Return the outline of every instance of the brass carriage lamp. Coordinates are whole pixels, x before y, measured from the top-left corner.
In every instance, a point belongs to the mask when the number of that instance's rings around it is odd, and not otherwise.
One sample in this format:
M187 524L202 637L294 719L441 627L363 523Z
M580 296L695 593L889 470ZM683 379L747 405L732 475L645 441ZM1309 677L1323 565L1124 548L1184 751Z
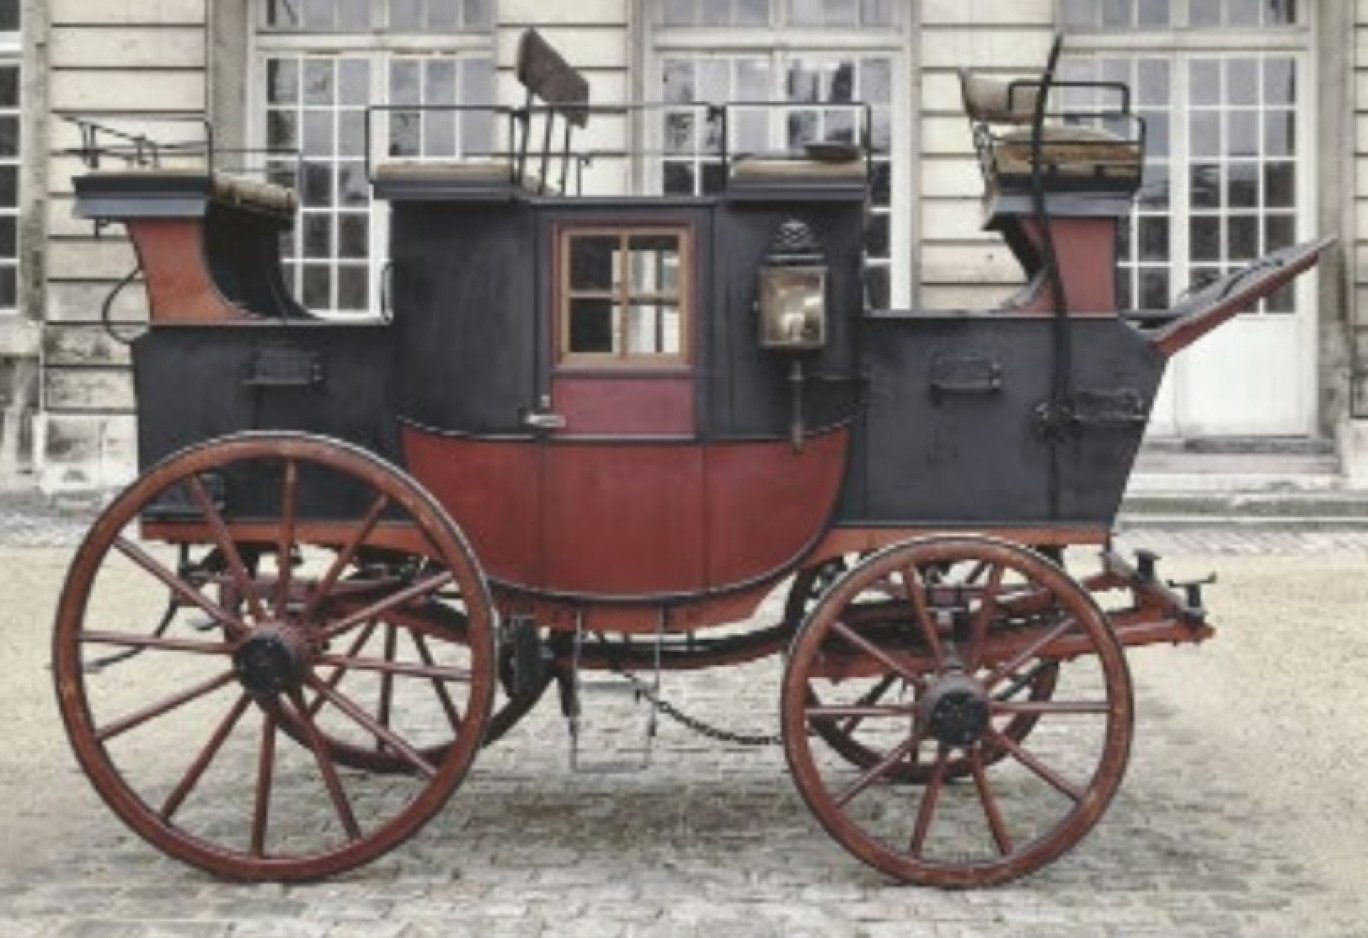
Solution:
M791 393L790 440L795 451L801 450L804 434L804 387L806 379L802 353L821 350L827 342L827 282L829 270L822 247L809 226L801 220L789 218L780 225L770 244L764 264L758 271L758 298L759 342L764 349L790 354L788 381Z
M788 266L761 266L759 273L760 342L763 348L780 351L809 351L824 348L827 333L826 298L827 267L817 265Z

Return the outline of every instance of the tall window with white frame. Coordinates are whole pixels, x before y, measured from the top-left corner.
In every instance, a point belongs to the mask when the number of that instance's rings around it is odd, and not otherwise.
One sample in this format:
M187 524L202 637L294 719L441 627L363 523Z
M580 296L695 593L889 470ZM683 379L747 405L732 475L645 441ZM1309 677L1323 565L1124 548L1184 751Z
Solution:
M371 157L450 158L490 152L493 126L488 114L458 110L456 106L494 103L493 0L265 0L259 6L257 45L265 84L259 96L261 141L270 154L266 165L272 180L300 188L300 218L284 245L286 278L298 298L310 310L324 315L355 316L377 308L384 239L384 207L372 204L366 172L368 143ZM367 141L366 108L371 105L411 105L415 109L384 111L370 129L374 140Z
M869 303L880 308L907 297L906 264L893 262L906 253L910 234L896 221L910 216L903 193L893 191L895 162L910 159L893 142L908 135L895 133L894 77L903 67L905 5L886 0L664 0L647 6L655 11L654 47L665 110L661 122L660 187L667 193L699 194L717 192L723 184L721 124L697 104L779 101L791 105L778 110L740 107L731 109L726 146L729 153L799 151L808 143L856 142L864 105L868 105L873 156L870 224L866 242Z
M1130 85L1137 113L1146 120L1148 140L1145 177L1133 218L1122 230L1120 300L1122 308L1167 309L1181 285L1204 283L1297 240L1301 205L1297 178L1306 169L1298 140L1298 92L1302 77L1303 12L1295 0L1061 0L1060 18L1070 37L1061 77L1122 81ZM1295 312L1295 291L1291 285L1261 303L1254 315L1283 315ZM1145 33L1156 35L1140 52L1126 51L1124 41ZM1066 102L1086 106L1089 102L1066 90Z
M21 80L20 7L19 0L0 0L0 314L13 312L18 308L19 260L19 195L21 159Z

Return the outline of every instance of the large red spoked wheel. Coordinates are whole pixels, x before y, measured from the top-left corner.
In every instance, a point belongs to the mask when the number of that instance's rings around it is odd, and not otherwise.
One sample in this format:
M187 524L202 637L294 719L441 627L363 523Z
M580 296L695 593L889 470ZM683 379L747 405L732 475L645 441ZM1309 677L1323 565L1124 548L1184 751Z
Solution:
M1091 596L1056 565L1024 547L983 537L938 537L899 544L864 560L825 593L794 643L784 679L782 706L786 754L799 791L830 834L858 858L895 877L924 885L962 887L998 884L1036 870L1071 849L1101 817L1119 785L1127 762L1133 722L1131 683L1121 647ZM877 690L892 681L913 688L904 699L887 699ZM1017 740L1010 729L1021 717L1033 717L1029 740ZM849 744L879 757L851 764ZM953 767L966 766L967 779L951 783ZM1037 691L1044 674L1052 681L1048 698ZM849 728L834 735L827 723Z
M231 879L300 880L327 876L372 860L410 837L440 808L464 777L487 729L494 684L494 613L483 577L460 532L437 503L402 471L357 447L301 434L252 433L216 440L175 454L140 477L100 516L74 558L59 607L54 644L54 670L62 715L78 760L103 798L140 835L170 855ZM373 753L397 773L382 775L356 770L360 753ZM143 538L146 532L172 538L180 548Z

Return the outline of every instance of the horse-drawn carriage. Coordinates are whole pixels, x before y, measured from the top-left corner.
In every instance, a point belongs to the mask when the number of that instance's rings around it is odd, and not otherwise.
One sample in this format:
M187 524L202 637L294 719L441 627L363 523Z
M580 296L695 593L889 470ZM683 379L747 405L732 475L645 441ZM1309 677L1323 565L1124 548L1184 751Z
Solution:
M1122 85L1089 85L1105 104L1084 115L1050 105L1056 49L1043 75L1011 83L961 76L986 186L985 218L1022 264L1026 286L996 309L963 313L869 308L862 255L869 182L868 130L792 153L731 152L733 105L699 105L718 131L715 193L601 198L574 194L574 132L596 115L585 80L530 31L518 55L526 106L482 109L509 121L509 150L497 159L434 162L367 159L374 195L391 203L382 315L362 322L320 318L294 302L281 275L280 239L297 212L293 191L215 172L212 148L194 170L161 165L151 142L121 148L103 127L83 123L90 171L75 180L80 215L127 226L145 279L150 325L133 343L142 473L102 514L74 558L57 617L54 664L62 714L81 765L115 813L160 850L230 878L292 880L329 875L378 857L414 833L461 783L479 750L505 733L557 684L577 764L587 673L619 672L656 708L660 674L786 655L780 703L783 743L797 788L822 824L851 853L898 879L950 887L998 883L1041 867L1071 848L1100 818L1121 781L1132 735L1132 695L1123 649L1209 638L1199 585L1166 586L1149 555L1129 563L1112 551L1109 534L1168 357L1313 264L1324 242L1285 249L1188 295L1163 314L1116 310L1117 233L1143 175L1144 133ZM1065 548L1098 548L1101 568L1079 579L1063 569ZM787 588L781 621L752 620L761 600Z

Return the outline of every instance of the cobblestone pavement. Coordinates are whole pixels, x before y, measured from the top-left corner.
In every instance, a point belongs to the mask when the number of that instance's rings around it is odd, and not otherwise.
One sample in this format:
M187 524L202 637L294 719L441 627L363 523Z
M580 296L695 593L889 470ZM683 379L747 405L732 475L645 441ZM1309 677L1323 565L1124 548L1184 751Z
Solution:
M296 887L227 885L161 857L114 820L76 768L58 726L47 669L47 636L77 520L4 510L0 502L0 659L6 740L0 750L0 795L6 803L0 846L0 934L3 938L111 936L310 938L537 935L879 938L1253 936L1368 936L1368 919L1353 886L1368 880L1354 845L1368 843L1368 805L1357 792L1368 766L1341 720L1354 710L1352 691L1367 682L1368 645L1353 626L1368 600L1368 533L1245 531L1134 532L1122 539L1170 554L1177 574L1219 566L1228 584L1212 587L1212 611L1227 631L1202 649L1150 649L1132 656L1138 699L1137 733L1128 776L1107 816L1073 853L1030 879L994 890L954 893L892 885L850 857L823 832L794 791L778 748L746 749L713 742L663 723L652 769L637 775L587 776L568 772L564 730L552 699L483 755L446 810L411 842L370 866L327 883ZM753 732L774 730L779 664L769 661L728 670L666 677L665 692L691 712ZM1336 679L1310 687L1298 681L1299 656L1330 662ZM1283 647L1293 648L1293 664L1279 664Z

